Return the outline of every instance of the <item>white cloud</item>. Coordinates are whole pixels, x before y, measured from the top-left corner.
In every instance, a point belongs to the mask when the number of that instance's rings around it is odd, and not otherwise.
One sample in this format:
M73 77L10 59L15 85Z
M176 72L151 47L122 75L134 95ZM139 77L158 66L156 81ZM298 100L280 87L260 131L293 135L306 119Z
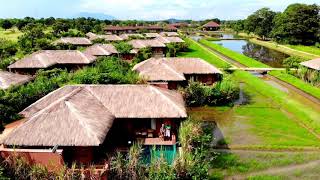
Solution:
M132 19L155 20L171 18L190 19L204 19L217 17L223 19L237 19L244 18L253 12L263 7L269 7L276 11L282 11L290 4L299 2L300 3L320 3L320 0L225 0L221 1L215 0L82 0L80 6L81 11L100 12L114 16L120 19Z

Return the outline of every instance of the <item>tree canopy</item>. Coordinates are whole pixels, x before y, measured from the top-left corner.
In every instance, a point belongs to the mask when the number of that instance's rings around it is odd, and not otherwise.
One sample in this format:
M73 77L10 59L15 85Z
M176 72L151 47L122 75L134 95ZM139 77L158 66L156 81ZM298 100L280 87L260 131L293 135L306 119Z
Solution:
M304 44L308 45L316 43L319 39L320 19L319 11L320 9L318 5L294 4L288 6L284 12L277 15L274 20L275 26L272 32L273 38L280 42L292 44Z
M276 14L276 13L272 11L268 8L263 8L255 12L246 19L244 26L246 31L250 33L252 32L253 33L259 36L263 39L264 39L269 36L272 30L273 26L273 20Z

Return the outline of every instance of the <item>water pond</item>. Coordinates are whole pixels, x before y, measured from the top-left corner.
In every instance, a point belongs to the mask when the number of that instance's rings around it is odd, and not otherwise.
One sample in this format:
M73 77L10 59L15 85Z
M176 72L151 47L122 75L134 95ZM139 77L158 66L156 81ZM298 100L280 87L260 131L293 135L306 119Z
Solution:
M250 41L244 40L222 40L218 41L212 41L212 43L215 43L232 50L252 58L260 61L272 67L283 67L282 61L285 59L290 56L289 55L270 49L263 46L258 45L248 42Z

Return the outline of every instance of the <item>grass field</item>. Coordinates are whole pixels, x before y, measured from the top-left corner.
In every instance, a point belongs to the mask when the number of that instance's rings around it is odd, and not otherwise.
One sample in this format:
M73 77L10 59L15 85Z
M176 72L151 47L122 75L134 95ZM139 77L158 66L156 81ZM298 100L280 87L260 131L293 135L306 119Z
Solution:
M13 41L17 41L19 36L23 34L22 32L21 32L16 28L5 30L1 28L0 29L0 38L5 38Z
M217 51L234 60L237 61L242 64L248 67L269 67L269 66L254 59L241 54L233 51L220 45L209 42L211 41L203 40L204 39L200 40L200 43L212 49Z
M282 52L291 56L298 56L307 60L316 58L320 56L318 51L316 51L315 47L301 46L289 46L281 45L271 41L263 41L256 39L253 38L249 40L250 42L276 50Z
M277 78L290 84L307 93L311 95L320 99L320 88L315 87L308 83L307 83L300 79L294 76L289 74L284 71L273 71L269 72L269 74Z
M178 54L178 57L194 57L201 58L214 65L217 67L222 68L226 68L230 66L228 63L222 60L217 56L208 50L202 47L202 45L201 45L195 41L189 38L185 38L184 40L189 44L189 52L183 52Z
M217 158L213 163L212 174L216 173L224 177L226 176L239 175L252 172L264 170L269 168L282 167L291 165L300 164L315 160L319 160L318 152L251 152L253 151L247 152L243 151L241 152L237 152L229 153L225 152L219 154Z
M291 48L294 49L301 51L302 51L313 54L318 55L320 58L320 48L314 47L316 46L312 46L296 45L286 45L286 46Z

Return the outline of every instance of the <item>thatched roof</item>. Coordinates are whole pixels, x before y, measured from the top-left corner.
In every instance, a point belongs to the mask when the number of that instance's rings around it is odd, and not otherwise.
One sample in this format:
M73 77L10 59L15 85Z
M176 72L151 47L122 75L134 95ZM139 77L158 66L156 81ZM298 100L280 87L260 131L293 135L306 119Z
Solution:
M97 36L97 34L91 32L87 32L89 33L86 33L86 35L89 39L93 38Z
M320 58L316 58L318 59L315 59L307 61L300 63L302 65L309 68L317 70L320 70Z
M89 64L95 61L97 57L85 54L77 50L42 50L37 52L33 53L18 61L8 67L9 69L16 68L47 68L54 65L59 64Z
M144 37L142 34L138 34L136 33L134 34L123 34L119 35L119 37L125 40L127 40L131 37L145 38Z
M134 66L133 70L139 72L140 76L147 78L150 81L182 81L187 79L183 76L186 74L223 74L220 70L203 60L198 58L152 58L142 62Z
M33 77L26 75L22 75L5 71L1 71L0 69L0 89L6 89L10 87L11 86L16 85L20 85L25 83L33 79L31 78Z
M161 32L160 35L162 36L173 37L178 36L180 35L176 32Z
M149 85L76 85L72 86L66 86L51 93L25 109L21 114L27 118L26 122L22 124L5 137L2 142L7 145L34 146L53 146L57 145L64 146L97 146L102 143L116 118L132 118L132 120L139 118L186 118L187 116L182 96L177 92L164 89Z
M97 56L107 56L115 54L118 54L118 52L115 47L111 44L97 44L93 45L85 49L84 54L87 54Z
M153 40L132 40L127 43L132 45L134 49L139 49L149 47L166 47L166 45L161 42L157 40L151 39Z
M91 45L92 43L89 39L82 37L64 37L60 38L61 39L55 41L54 44L66 44L81 45Z
M179 37L165 37L162 36L158 37L155 39L165 44L172 43L181 43L186 41L183 40Z
M103 39L107 41L121 41L125 40L123 39L117 35L98 35L90 37L90 40Z
M210 22L209 22L202 26L205 27L219 27L221 26L217 23L212 21Z
M160 34L156 33L144 33L147 38L155 38L160 36Z

